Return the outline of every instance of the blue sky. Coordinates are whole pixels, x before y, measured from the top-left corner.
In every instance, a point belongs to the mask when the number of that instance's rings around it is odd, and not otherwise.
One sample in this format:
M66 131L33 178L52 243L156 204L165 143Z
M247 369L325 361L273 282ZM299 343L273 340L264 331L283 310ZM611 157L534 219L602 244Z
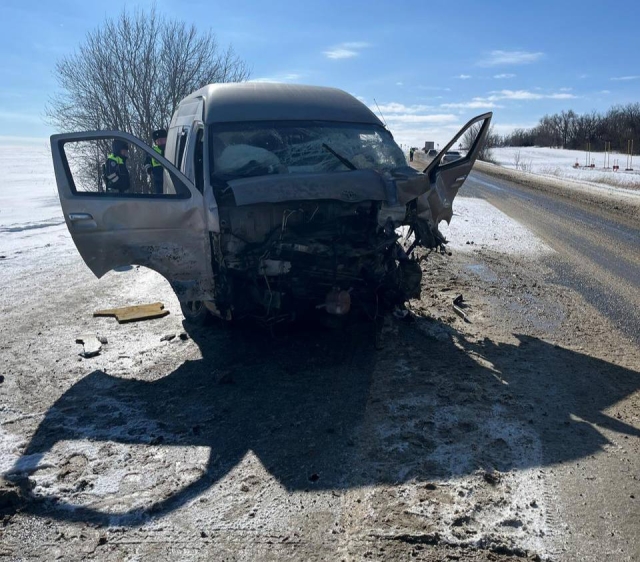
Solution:
M492 109L497 132L503 133L517 126L532 126L543 114L571 108L579 112L604 110L614 104L640 101L640 1L621 0L613 5L589 1L472 1L407 3L347 1L202 1L156 0L159 12L214 31L222 44L231 44L252 69L252 79L335 86L354 94L374 108L374 97L398 142L416 144L430 138L443 143L471 116ZM32 1L1 0L0 14L3 30L0 41L0 138L15 137L43 138L54 132L43 120L44 103L57 89L53 68L57 58L73 51L87 32L99 25L107 15L117 15L123 7L148 6L152 3L114 0L103 4L76 0Z

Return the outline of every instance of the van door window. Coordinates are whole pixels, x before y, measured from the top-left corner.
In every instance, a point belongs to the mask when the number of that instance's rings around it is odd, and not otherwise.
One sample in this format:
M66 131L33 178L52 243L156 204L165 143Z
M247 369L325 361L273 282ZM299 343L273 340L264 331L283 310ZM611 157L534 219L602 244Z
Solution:
M176 191L177 186L165 168L156 158L158 154L149 147L145 148L117 137L102 136L99 138L75 140L65 140L61 147L61 156L63 156L71 190L74 195L97 195L125 197L165 197L188 196L188 190L181 193Z

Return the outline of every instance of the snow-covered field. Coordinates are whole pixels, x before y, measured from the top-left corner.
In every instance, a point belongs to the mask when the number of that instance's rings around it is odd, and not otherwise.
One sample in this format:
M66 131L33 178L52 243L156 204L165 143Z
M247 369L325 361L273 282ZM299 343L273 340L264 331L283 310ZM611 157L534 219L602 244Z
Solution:
M640 189L640 156L634 156L634 172L625 172L627 161L625 154L611 153L609 160L609 167L613 166L616 160L620 166L620 171L614 172L610 169L604 169L605 159L604 153L591 152L591 162L596 165L594 169L584 168L586 161L586 151L535 147L506 147L492 149L493 158L502 166L513 169L518 169L540 175L558 177L582 182L608 185L618 187ZM581 168L573 168L577 161Z
M13 264L27 260L33 261L34 252L50 257L71 250L71 240L64 221L57 192L49 145L43 139L42 143L23 145L0 145L0 169L4 170L0 184L0 256L5 265L2 270L6 272L8 263Z

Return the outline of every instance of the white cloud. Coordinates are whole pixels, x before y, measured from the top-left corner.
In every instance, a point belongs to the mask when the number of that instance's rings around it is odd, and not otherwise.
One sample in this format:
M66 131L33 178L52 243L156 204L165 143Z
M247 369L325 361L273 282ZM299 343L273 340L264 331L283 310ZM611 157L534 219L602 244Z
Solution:
M347 42L334 46L323 52L326 57L330 59L342 59L355 57L359 55L361 50L371 46L369 43L363 42Z
M608 90L604 89L606 90L602 90L597 93L604 94L610 94L611 92L612 91Z
M469 102L451 103L443 103L440 107L447 109L488 109L504 107L494 103L493 101L484 100L479 98L473 98L475 99Z
M510 73L503 73L501 74L497 74L493 76L493 78L498 79L507 79L516 77L516 74Z
M611 80L614 81L628 81L640 79L640 75L628 75L630 76L612 77Z
M417 124L395 123L389 123L389 128L393 135L395 140L400 144L406 144L412 146L423 147L426 140L434 141L442 146L451 139L461 126L459 123L447 124Z
M517 51L492 50L485 58L478 62L478 66L484 66L515 65L529 64L537 61L543 57L545 53L539 52Z
M385 116L388 123L450 123L458 120L457 116L453 114L395 114L390 116Z
M379 105L380 110L385 114L400 114L404 113L409 114L415 114L424 112L433 109L433 106L423 105L414 105L408 106L400 103L394 102Z
M573 99L577 97L570 93L565 92L557 93L545 94L527 91L527 90L505 90L491 92L492 95L485 99L491 101L495 101L507 99L512 100L528 100L551 99Z
M569 87L562 87L564 88L559 88L559 91L562 92L569 92L573 90L573 88Z
M466 80L472 78L472 76L471 75L461 74L456 78L463 80Z
M295 82L302 78L302 74L292 73L283 73L281 74L277 74L272 76L260 77L253 79L249 80L249 82L255 82L280 83Z
M448 103L441 103L440 108L451 110L456 109L462 110L467 109L492 109L505 107L499 104L495 102L506 100L527 101L531 100L554 99L558 100L567 99L574 99L578 96L568 92L558 92L550 93L534 92L526 90L514 90L504 89L502 90L489 92L490 95L486 97L474 97L471 101Z
M402 86L404 85L403 82L399 81L400 82L396 82L397 87L398 86Z

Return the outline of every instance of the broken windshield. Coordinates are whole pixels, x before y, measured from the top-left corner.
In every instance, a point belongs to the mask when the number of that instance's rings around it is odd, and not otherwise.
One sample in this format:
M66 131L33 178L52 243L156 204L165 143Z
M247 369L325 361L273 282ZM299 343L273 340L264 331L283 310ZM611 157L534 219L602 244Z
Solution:
M406 165L404 155L387 130L374 124L353 124L318 122L279 122L235 123L217 127L211 131L211 144L212 168L214 177L221 180L271 174L289 174L345 171L350 169L345 160L353 164L354 169L370 169L389 170ZM326 145L340 155L342 160L326 149Z

